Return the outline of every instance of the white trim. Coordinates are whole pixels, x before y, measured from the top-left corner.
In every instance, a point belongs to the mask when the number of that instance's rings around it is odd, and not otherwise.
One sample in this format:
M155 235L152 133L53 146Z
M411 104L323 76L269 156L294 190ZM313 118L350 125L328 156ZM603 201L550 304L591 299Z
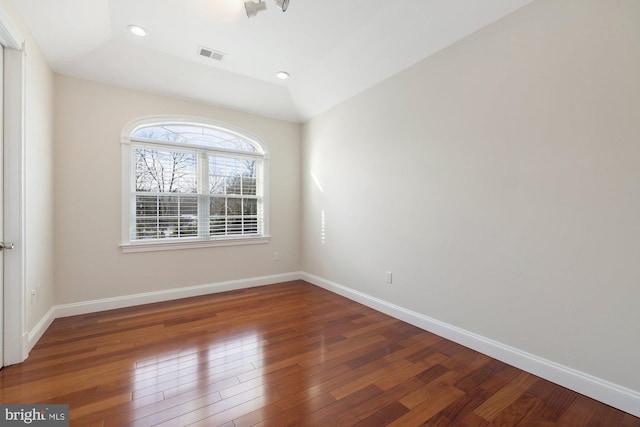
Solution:
M31 351L38 341L46 331L55 319L55 307L52 307L38 323L28 334L28 351Z
M129 244L131 237L130 225L135 222L135 214L131 208L131 194L132 190L131 177L131 171L133 167L129 137L124 143L124 136L121 146L121 207L121 239L120 237L121 246Z
M26 284L25 213L25 155L24 150L25 138L26 84L26 51L23 38L4 9L0 8L0 42L5 46L4 55L4 196L4 240L14 243L15 249L4 252L4 352L3 365L9 365L22 362L28 355L28 334L26 300Z
M179 240L167 242L160 242L154 241L150 243L139 242L120 245L122 253L134 253L160 251L188 249L193 249L210 247L233 246L243 245L264 244L269 243L271 236L261 236L257 237L233 238L225 238L204 240L184 241Z
M0 43L6 48L21 50L24 42L24 40L18 29L16 28L11 19L2 6L0 4Z
M302 279L313 284L423 329L484 354L577 392L634 415L640 417L640 392L607 381L501 343L385 301L316 276L302 272Z
M266 155L262 152L254 152L215 147L208 147L201 145L182 143L176 143L150 139L146 138L135 137L123 138L121 140L121 144L126 145L131 145L149 147L155 147L160 146L173 149L175 151L182 149L187 152L194 150L214 151L217 153L223 153L239 157L250 159L256 159L254 158L264 159Z
M298 280L302 277L300 271L288 273L243 279L179 288L102 299L54 306L54 318L65 317L134 306L151 303L169 301L178 299L211 294L279 283L289 281Z

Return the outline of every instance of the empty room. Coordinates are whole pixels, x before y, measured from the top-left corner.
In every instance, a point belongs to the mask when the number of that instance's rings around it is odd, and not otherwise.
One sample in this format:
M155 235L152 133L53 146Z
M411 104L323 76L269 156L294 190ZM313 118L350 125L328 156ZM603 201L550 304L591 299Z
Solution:
M115 426L640 426L640 0L323 0L0 0L2 183L0 243L0 425Z

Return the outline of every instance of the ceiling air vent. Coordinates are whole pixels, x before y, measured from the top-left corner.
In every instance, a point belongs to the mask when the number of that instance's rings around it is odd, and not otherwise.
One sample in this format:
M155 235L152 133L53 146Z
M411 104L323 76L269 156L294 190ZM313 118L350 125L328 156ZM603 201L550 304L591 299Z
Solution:
M216 51L212 49L200 46L198 50L198 55L204 57L220 61L223 59L226 54L222 52Z

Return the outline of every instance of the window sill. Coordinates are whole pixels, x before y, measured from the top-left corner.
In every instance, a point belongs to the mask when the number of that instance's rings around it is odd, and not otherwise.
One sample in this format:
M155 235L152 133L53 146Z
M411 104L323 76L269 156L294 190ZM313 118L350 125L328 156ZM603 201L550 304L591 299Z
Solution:
M269 243L271 236L259 236L261 237L229 238L210 240L174 241L169 242L165 241L126 243L119 245L123 253L132 253L162 251L188 249L206 248L213 247L264 244Z

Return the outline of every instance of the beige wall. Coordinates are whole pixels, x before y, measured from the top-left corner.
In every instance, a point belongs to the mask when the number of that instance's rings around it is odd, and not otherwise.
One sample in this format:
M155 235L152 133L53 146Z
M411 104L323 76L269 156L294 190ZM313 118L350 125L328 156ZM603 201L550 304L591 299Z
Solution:
M300 247L299 233L300 211L300 125L211 106L104 85L56 74L55 87L56 152L55 193L56 240L55 303L61 304L148 292L298 271ZM205 117L228 123L246 130L262 139L270 150L270 233L272 237L269 244L157 252L122 254L119 247L121 232L121 151L120 138L124 127L130 120L153 115L188 115ZM273 261L273 254L280 252L280 262Z
M34 327L53 305L54 295L54 175L53 152L54 148L53 129L53 110L54 76L42 54L32 41L27 43L28 52L26 72L27 76L26 121L26 144L25 148L26 164L25 184L26 192L26 283L28 292L36 290L36 297L29 296L29 328Z
M303 125L303 250L302 270L558 363L635 390L640 388L640 202L640 2L633 0L540 0L425 60ZM385 269L393 272L394 284L385 284Z
M53 74L35 41L22 21L12 2L8 0L0 0L0 6L5 10L24 38L27 53L26 60L26 74L25 155L25 208L26 212L25 271L25 281L27 288L27 322L30 330L39 322L53 305L54 279L54 254L53 183ZM36 298L30 296L31 290L37 290ZM10 286L16 284L4 284Z

